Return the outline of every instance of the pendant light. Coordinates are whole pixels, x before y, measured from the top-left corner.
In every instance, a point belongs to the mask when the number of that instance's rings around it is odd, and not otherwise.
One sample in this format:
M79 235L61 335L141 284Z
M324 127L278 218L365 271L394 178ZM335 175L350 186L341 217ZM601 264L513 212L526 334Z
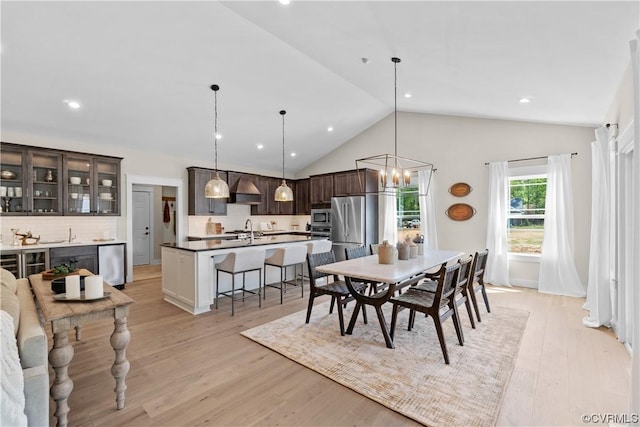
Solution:
M433 164L404 157L398 156L398 146L397 99L397 64L401 62L400 58L394 57L390 59L394 64L394 153L374 156L356 160L356 167L359 171L366 168L373 168L379 170L379 189L376 191L367 191L364 184L364 180L361 179L361 190L364 192L373 192L381 194L394 194L398 188L410 186L417 186L418 180L418 174L421 172L426 173L427 183L430 183L432 173L433 173ZM426 195L429 185L423 188L424 194L419 195Z
M291 188L287 186L285 178L285 149L284 126L284 118L286 111L281 109L280 114L282 117L282 167L282 181L279 187L276 189L274 197L275 201L284 202L289 202L293 201L293 193Z
M227 183L220 178L218 170L217 153L217 142L218 138L217 123L217 91L221 88L215 84L210 87L214 92L215 105L214 110L214 145L215 167L215 176L205 184L205 198L229 198L229 188Z

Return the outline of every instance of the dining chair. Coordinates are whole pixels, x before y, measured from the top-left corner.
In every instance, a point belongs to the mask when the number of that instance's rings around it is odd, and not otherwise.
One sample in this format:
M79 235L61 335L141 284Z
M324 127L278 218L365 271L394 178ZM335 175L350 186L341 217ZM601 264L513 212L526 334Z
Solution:
M488 313L490 313L490 307L484 283L484 276L489 250L487 249L480 252L476 252L474 258L471 269L469 289L470 290L469 294L475 311L478 322L481 322L480 314L477 302L476 295L477 291L481 291L485 304Z
M377 254L378 254L378 246L379 248L380 244L370 244L370 251L372 255Z
M472 312L470 299L470 292L473 292L470 288L470 275L473 256L470 256L463 260L457 260L460 267L456 287L453 298L457 307L464 303L469 317L472 328L476 329L474 318ZM435 293L437 289L437 280L435 281L426 281L414 287L414 289L428 292Z
M363 257L369 256L366 246L357 246L355 247L349 247L345 248L345 255L347 260ZM387 288L388 284L379 283L379 282L371 280L364 280L358 279L357 281L361 282L369 286L368 294L371 295L376 293Z
M410 331L414 325L416 312L421 312L432 318L438 337L443 355L446 364L449 364L449 358L445 338L441 323L452 316L459 344L464 345L462 331L459 322L456 305L453 300L460 268L460 263L455 263L450 266L441 268L437 283L436 293L422 291L411 288L402 294L391 298L390 301L393 305L392 318L390 330L391 340L394 337L397 320L397 315L400 308L408 308L410 311L408 321L408 330Z
M353 299L345 282L336 275L316 271L318 266L329 264L336 262L333 252L329 251L324 253L307 254L307 262L310 281L310 293L305 324L309 323L311 314L313 307L315 298L323 295L327 295L331 296L331 303L329 313L332 313L334 305L337 305L340 329L340 333L343 337L345 334L343 311L343 306ZM317 285L317 281L322 278L327 278L333 277L333 281ZM366 288L366 284L358 283L353 285L357 290L361 291ZM363 310L363 319L366 324L367 322L366 314Z

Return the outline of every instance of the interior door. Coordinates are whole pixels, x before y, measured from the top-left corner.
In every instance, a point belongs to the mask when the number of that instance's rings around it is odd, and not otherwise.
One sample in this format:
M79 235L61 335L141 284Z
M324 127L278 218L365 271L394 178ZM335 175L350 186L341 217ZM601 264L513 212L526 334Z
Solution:
M146 191L133 191L133 216L132 220L133 232L133 265L145 265L150 264L151 250L151 193Z

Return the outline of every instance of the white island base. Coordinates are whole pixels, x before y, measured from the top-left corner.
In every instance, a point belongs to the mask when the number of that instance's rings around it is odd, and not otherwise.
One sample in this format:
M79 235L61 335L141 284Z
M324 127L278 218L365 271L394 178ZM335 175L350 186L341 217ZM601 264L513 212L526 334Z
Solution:
M196 315L211 311L211 306L215 301L216 276L215 263L221 262L229 252L241 252L254 249L264 248L266 252L265 257L271 256L275 249L285 246L304 245L310 241L307 237L287 235L288 236L275 236L249 242L227 241L200 241L188 242L177 245L162 245L162 289L164 296L164 300L192 314ZM260 287L258 271L247 273L245 279L245 288L252 290ZM219 291L227 291L231 289L231 274L220 274ZM268 268L266 277L267 283L278 282L281 276L278 269ZM240 286L237 279L236 287Z

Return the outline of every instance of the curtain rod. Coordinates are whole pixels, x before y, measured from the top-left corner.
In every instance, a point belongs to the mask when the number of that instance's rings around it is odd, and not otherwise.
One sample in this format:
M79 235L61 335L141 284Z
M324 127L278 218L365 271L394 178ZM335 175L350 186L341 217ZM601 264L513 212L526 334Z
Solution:
M525 158L510 160L507 161L508 163L515 162L531 160L545 159L549 157L547 156L538 156L540 157L535 157ZM577 152L573 152L571 153L571 157L572 157L578 154ZM489 165L491 163L489 162L485 162L485 165Z

